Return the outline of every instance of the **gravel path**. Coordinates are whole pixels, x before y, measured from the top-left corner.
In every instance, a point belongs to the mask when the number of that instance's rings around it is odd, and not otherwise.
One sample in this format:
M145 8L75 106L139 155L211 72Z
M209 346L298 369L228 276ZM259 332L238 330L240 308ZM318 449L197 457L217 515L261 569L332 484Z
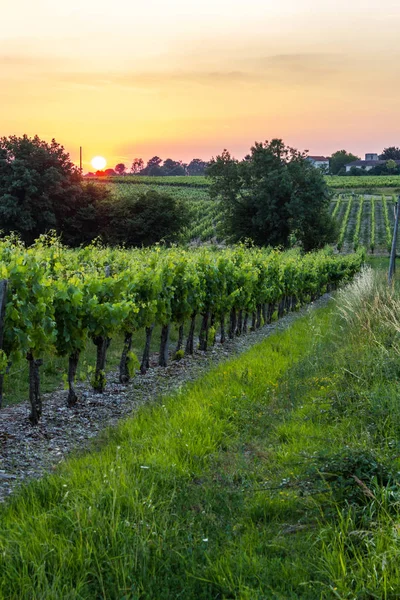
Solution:
M283 330L296 320L310 311L327 304L331 296L325 293L319 300L295 313L291 313L270 325L266 325L256 331L228 341L223 345L217 344L207 352L197 352L191 357L186 357L179 361L171 361L167 368L157 367L158 354L152 355L151 367L145 375L139 375L128 385L119 385L117 373L109 373L105 394L96 394L82 384L77 386L81 396L80 402L73 408L66 407L67 390L58 390L50 394L43 395L43 413L39 425L33 428L28 420L29 408L26 403L10 406L0 411L0 502L4 501L20 484L55 470L60 462L64 460L71 451L88 447L90 439L94 437L102 430L117 423L120 419L129 416L143 404L165 394L171 393L185 383L196 379L213 366L247 350L275 331Z

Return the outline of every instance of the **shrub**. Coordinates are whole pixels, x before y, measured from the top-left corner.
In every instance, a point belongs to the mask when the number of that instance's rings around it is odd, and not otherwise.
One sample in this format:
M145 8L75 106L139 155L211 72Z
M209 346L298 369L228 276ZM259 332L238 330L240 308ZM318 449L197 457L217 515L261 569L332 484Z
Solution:
M107 242L114 245L123 245L131 247L149 246L161 241L171 242L175 240L179 232L188 221L188 212L185 205L174 197L164 193L151 190L137 194L125 195L118 199L108 199L102 204L101 231L102 235Z

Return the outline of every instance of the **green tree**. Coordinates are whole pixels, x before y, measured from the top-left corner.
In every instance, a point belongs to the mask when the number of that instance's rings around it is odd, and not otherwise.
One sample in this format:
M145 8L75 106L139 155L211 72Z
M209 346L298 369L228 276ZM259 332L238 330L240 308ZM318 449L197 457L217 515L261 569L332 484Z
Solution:
M30 244L42 234L52 229L63 236L63 241L68 244L78 244L87 240L88 235L84 228L88 218L93 222L96 210L95 205L100 197L104 199L108 194L107 190L98 190L94 185L85 184L79 171L71 161L69 155L54 139L49 144L37 136L30 138L25 135L21 137L13 136L0 138L0 229L5 233L17 232L23 241Z
M159 176L163 174L162 171L161 163L163 162L161 158L157 156L153 156L147 163L146 167L145 167L141 170L141 174L143 175L152 176Z
M107 187L89 180L82 183L82 195L78 196L75 203L69 202L63 203L58 210L58 223L56 231L65 245L76 247L82 244L86 245L101 235L101 231L100 227L101 223L102 207L105 201L111 198L111 194Z
M153 190L138 194L125 195L116 201L115 198L107 199L102 205L102 224L101 231L104 238L108 243L117 245L122 244L132 247L149 246L163 240L169 242L174 240L182 227L187 224L188 213L185 205L175 198L163 193L159 193Z
M386 167L389 172L393 172L397 168L397 164L395 160L394 159L390 159L386 161Z
M205 171L208 165L208 163L198 158L194 158L189 164L187 168L188 174L191 176L201 176L205 174Z
M160 174L167 176L182 176L186 175L185 167L181 161L175 161L169 158L165 160L161 169L162 173Z
M295 239L299 240L306 251L321 247L336 240L338 231L337 223L331 216L329 211L330 197L323 175L318 169L313 168L301 155L297 155L289 162L287 166L292 183L291 198L288 206L290 230Z
M379 158L382 160L400 160L400 148L398 147L392 146L394 147L389 147L385 148Z
M305 154L287 146L279 139L275 139L270 142L256 143L251 149L251 153L241 162L234 160L226 149L220 156L211 160L207 173L212 180L210 191L213 197L220 200L224 216L225 231L231 241L237 241L250 238L258 245L287 246L293 237L307 250L320 247L335 238L335 225L329 214L329 194L322 173L308 162Z
M359 157L347 152L346 150L339 150L332 154L330 161L330 173L333 175L337 175L344 169L345 165L357 160L359 160Z

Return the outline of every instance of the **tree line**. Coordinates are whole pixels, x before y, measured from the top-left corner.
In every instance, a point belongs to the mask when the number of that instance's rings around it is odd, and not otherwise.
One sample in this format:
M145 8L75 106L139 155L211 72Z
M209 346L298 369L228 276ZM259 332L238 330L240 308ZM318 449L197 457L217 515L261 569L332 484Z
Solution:
M67 246L85 245L98 238L111 245L146 246L151 245L163 239L168 242L174 241L176 235L187 222L188 214L186 205L172 196L152 190L121 197L113 196L108 187L84 179L63 147L54 140L49 144L36 136L32 139L25 135L21 137L14 136L0 138L0 231L4 234L17 233L23 242L30 245L42 234L55 230Z
M93 181L84 179L63 148L54 140L49 144L38 137L30 138L26 136L0 137L0 229L4 234L17 233L25 244L31 245L41 234L54 230L62 239L63 243L69 246L87 245L98 237L107 245L148 246L160 241L173 242L190 218L188 204L167 193L160 193L151 189L145 192L137 191L134 186L121 196L112 195L109 187ZM233 158L226 149L208 164L206 174L210 179L209 193L221 216L223 232L228 242L250 241L261 246L300 246L307 251L335 241L336 235L335 221L329 213L330 194L322 173L307 160L307 154L285 145L282 140L275 139L270 142L256 143L242 161ZM154 167L158 161L149 161Z
M112 169L107 169L103 171L98 171L95 173L90 172L85 176L90 177L125 175L130 174L141 176L204 176L209 163L198 158L194 158L188 164L181 161L176 161L170 158L164 160L157 156L154 156L145 164L142 158L135 158L131 166L130 172L124 163L119 163Z

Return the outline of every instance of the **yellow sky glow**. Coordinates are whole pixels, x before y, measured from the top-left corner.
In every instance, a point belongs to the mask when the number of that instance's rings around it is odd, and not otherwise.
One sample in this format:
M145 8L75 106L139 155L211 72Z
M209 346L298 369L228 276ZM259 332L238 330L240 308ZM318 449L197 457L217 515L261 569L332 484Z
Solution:
M79 145L84 148L84 170L92 169L90 162L94 155L105 156L110 167L121 161L130 166L134 157L149 158L154 155L186 160L196 157L207 159L226 148L241 158L254 142L281 136L287 143L315 154L327 154L344 147L356 153L380 152L385 145L400 145L400 123L398 111L400 97L399 58L400 5L397 0L387 0L380 10L372 0L355 0L350 4L344 0L288 0L284 3L268 0L203 0L201 4L178 0L149 0L141 5L125 0L113 5L103 0L70 0L66 3L56 3L52 0L16 0L3 9L0 26L0 135L37 134L48 141L53 137L65 146L74 161L79 160Z

